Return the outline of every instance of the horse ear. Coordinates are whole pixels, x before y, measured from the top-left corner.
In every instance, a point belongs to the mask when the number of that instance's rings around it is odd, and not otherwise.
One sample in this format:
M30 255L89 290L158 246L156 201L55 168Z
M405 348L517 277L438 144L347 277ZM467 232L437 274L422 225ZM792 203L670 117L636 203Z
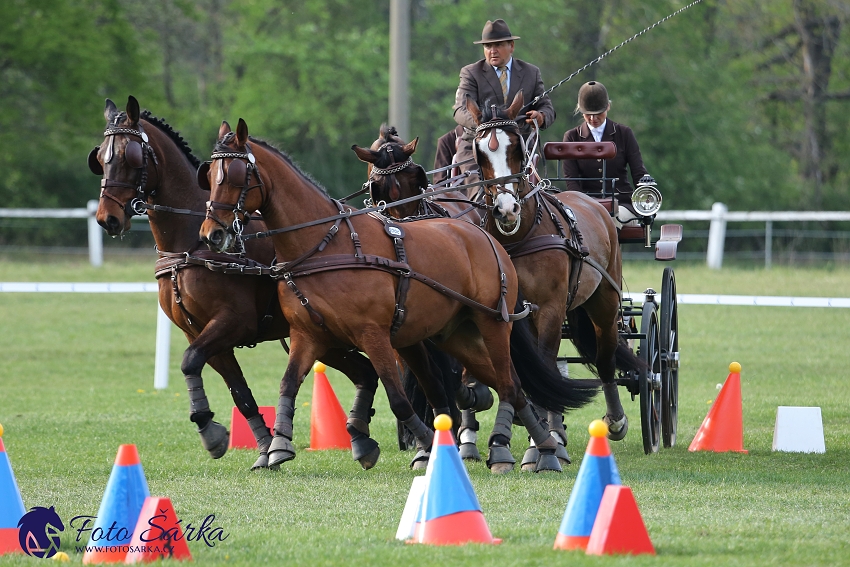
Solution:
M231 132L232 132L232 130L227 121L222 121L222 123L219 130L218 136L218 140L220 140L227 134Z
M364 148L360 147L356 145L352 145L351 148L355 153L360 160L364 162L374 164L377 160L379 156L378 156L377 152Z
M239 147L244 147L248 140L248 128L246 123L241 117L238 123L236 132L237 138L237 142Z
M522 107L524 103L524 99L523 92L519 91L516 95L513 101L507 110L508 118L512 120L515 119L519 111Z
M208 173L212 162L207 161L202 163L199 167L197 171L197 181L200 188L209 192L211 189L208 177Z
M416 137L416 138L407 144L403 146L403 150L406 156L411 156L415 151L420 137Z
M140 107L138 102L136 98L131 95L128 98L126 109L127 115L130 120L132 124L137 124L139 120L140 116Z
M112 117L118 112L117 106L108 97L105 102L104 116L107 122L111 121Z
M481 121L482 114L476 102L470 97L466 95L466 107L468 111L471 115L476 125L480 125Z

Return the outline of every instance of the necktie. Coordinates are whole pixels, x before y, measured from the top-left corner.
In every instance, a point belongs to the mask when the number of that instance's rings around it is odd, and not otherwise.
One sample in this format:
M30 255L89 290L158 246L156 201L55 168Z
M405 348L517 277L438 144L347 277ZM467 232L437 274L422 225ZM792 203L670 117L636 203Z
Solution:
M500 66L498 68L501 74L499 78L504 102L507 103L508 84L507 79L508 79L507 74L507 66Z

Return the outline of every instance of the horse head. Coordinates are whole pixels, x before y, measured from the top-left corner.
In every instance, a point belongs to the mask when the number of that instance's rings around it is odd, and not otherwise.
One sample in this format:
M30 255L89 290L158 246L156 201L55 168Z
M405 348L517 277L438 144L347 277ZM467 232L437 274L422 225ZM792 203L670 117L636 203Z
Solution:
M133 96L129 96L125 111L120 111L110 99L106 99L104 114L106 124L103 143L92 150L88 157L88 165L93 174L102 176L100 200L96 215L97 222L112 236L118 236L129 230L132 216L144 212L144 206L156 183L156 175L149 175L149 165L156 165L157 159L141 123L139 103Z
M198 170L197 178L200 188L210 191L210 199L207 203L206 216L200 230L200 236L210 249L221 252L242 251L242 242L240 238L244 226L250 219L248 212L261 208L265 194L249 141L247 124L240 117L235 134L226 121L222 122L214 149L210 161L203 163ZM252 188L260 188L260 191L251 192Z
M368 183L372 203L376 204L382 202L388 203L419 194L428 186L427 175L421 166L412 161L411 156L415 152L419 138L407 143L398 137L396 129L383 124L378 137L368 150L353 144L352 149L360 160L367 163ZM411 203L396 211L396 216L403 217L413 215L420 204Z
M488 202L492 207L492 213L499 231L506 235L514 234L519 229L522 198L529 190L528 182L523 174L526 164L525 142L520 133L515 119L523 105L523 93L519 92L509 107L503 108L488 102L484 109L480 109L473 99L467 98L466 105L476 124L476 136L473 142L473 154L481 172L482 181L491 180L504 180L497 183L485 185L485 190Z

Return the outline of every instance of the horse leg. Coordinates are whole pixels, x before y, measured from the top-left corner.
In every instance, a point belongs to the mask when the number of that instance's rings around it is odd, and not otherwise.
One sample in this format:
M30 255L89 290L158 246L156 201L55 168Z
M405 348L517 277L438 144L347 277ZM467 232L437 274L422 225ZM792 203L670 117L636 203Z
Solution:
M603 419L609 428L608 438L613 441L621 440L626 436L628 429L628 419L620 400L618 386L616 382L616 353L619 342L619 338L615 317L606 317L595 320L593 311L588 311L593 323L596 332L597 344L597 355L596 366L599 376L603 383L602 388L606 402L606 414ZM595 323L601 319L602 325Z
M468 371L464 370L463 377L463 382L457 392L457 404L461 411L461 422L459 432L460 445L459 449L462 459L480 461L481 457L477 447L477 435L479 428L479 424L475 416L475 412L485 411L493 405L494 399L490 389L472 376Z
M193 339L189 334L185 333L191 343L184 353L181 367L187 387L190 404L190 420L196 424L203 446L215 460L226 454L229 438L228 430L218 422L213 421L214 413L210 410L201 375L202 370L207 361L213 356L209 353L219 350L211 344L210 337L215 338L215 334L209 326L197 338ZM230 379L229 373L221 373L226 382Z
M563 323L563 314L565 307L559 302L557 308L541 308L535 316L533 321L532 330L537 336L539 350L542 356L556 360L561 338L561 331ZM535 405L534 409L536 414L541 417L542 424L547 427L550 435L557 441L556 456L561 464L566 465L572 463L566 448L567 442L567 435L562 413L545 410ZM536 464L540 457L540 453L533 439L529 436L529 446L521 462L521 470L528 472L535 472Z
M280 464L295 458L296 452L292 444L293 432L293 419L295 411L295 399L303 381L315 361L325 354L325 348L315 343L308 335L302 335L293 328L291 332L291 343L289 357L289 361L281 381L272 442L269 447L268 455L270 468L278 468Z
M236 407L246 419L251 429L258 446L259 454L255 463L251 466L251 470L267 468L268 464L268 448L272 439L270 432L259 410L256 402L232 350L213 356L207 363L223 377L228 387Z
M343 372L355 385L356 391L353 404L347 420L346 428L351 438L353 458L358 461L365 471L375 466L379 458L380 450L377 442L370 437L369 424L374 413L373 404L378 382L378 377L370 362L361 353L348 351L341 349L331 349L320 359L331 367Z

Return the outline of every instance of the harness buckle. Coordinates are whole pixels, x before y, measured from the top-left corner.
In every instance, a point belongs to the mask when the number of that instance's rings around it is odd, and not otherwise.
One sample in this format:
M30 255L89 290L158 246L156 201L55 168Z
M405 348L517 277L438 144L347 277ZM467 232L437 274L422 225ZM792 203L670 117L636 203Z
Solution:
M134 198L130 203L130 207L136 215L141 215L145 214L147 208L147 204L139 198Z

